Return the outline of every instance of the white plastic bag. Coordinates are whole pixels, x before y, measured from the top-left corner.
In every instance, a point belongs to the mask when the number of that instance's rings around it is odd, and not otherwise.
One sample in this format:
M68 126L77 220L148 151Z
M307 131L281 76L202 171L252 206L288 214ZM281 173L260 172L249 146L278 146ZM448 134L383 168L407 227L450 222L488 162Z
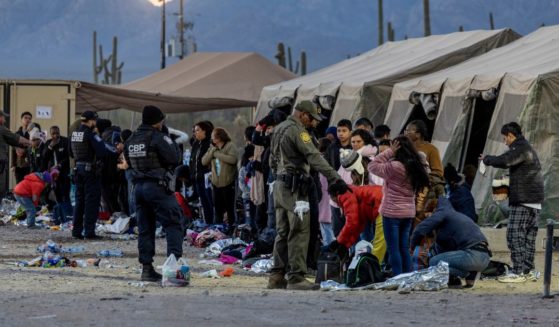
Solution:
M162 270L162 287L183 287L189 285L190 281L190 269L185 260L181 258L177 261L176 257L172 253L166 260L163 265Z

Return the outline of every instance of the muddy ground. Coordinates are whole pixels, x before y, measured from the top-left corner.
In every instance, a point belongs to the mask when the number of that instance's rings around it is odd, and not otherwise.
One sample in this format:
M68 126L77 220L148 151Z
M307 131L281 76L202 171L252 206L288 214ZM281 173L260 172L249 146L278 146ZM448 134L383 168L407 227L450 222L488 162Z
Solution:
M364 325L381 326L389 325L400 326L414 325L428 326L523 326L528 325L559 326L559 299L542 299L542 281L517 284L502 284L492 280L480 280L472 290L445 290L437 292L414 292L410 294L382 291L328 292L300 292L281 290L270 291L265 289L267 277L243 270L235 265L235 274L230 278L214 279L200 278L198 274L213 267L198 264L200 250L184 244L185 253L193 270L191 286L177 289L161 287L153 283L140 287L128 284L140 280L140 266L137 262L136 241L79 241L71 239L69 231L29 230L19 226L0 226L0 326L147 326L155 324L166 326L356 326ZM96 252L103 249L120 248L126 255L122 258L111 258L110 263L115 267L57 268L37 268L15 267L14 261L31 259L37 256L36 247L49 238L66 246L86 245L86 252L73 257L83 259L95 257ZM555 253L552 291L559 292L559 256ZM165 240L158 238L156 265L161 265L165 258ZM537 267L543 272L543 254L537 256ZM507 261L508 254L496 254L495 258Z

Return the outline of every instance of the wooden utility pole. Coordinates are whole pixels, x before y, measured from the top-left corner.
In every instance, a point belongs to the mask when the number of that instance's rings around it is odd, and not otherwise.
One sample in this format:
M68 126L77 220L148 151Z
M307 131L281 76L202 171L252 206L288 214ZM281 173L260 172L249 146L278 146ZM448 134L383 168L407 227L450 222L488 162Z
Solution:
M182 60L184 57L184 30L184 9L183 4L184 6L184 0L180 0L180 10L179 14L180 18L179 20L180 36L180 53L179 58Z
M161 60L160 65L161 63L160 69L164 69L166 65L165 62L166 58L165 43L165 37L166 39L165 32L165 27L166 23L165 16L165 0L159 0L163 3L161 7L162 7L161 14L161 41L160 48L161 56Z
M489 15L490 27L491 30L494 30L495 29L494 24L493 14L490 11Z
M430 15L429 4L429 0L425 0L423 1L424 5L424 36L430 36L431 34Z
M378 0L378 44L379 46L383 44L384 43L383 24L383 0Z

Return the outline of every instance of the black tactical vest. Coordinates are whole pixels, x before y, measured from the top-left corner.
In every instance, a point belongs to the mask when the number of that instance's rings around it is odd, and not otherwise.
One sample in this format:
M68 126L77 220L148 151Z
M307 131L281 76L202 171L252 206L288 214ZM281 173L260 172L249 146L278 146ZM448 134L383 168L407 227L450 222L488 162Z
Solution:
M140 132L136 131L130 138L126 145L131 168L142 173L149 173L150 171L163 168L161 165L154 147L151 144L154 131L144 132L145 131Z
M94 162L94 152L89 143L90 142L89 137L92 137L92 132L85 131L85 128L80 128L72 133L71 138L71 147L74 157L77 162Z

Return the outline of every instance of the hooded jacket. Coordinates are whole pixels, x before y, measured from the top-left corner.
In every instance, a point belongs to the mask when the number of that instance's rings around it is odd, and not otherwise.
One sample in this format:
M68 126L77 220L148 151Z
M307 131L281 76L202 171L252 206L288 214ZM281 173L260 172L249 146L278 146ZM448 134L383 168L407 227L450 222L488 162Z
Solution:
M374 222L378 216L379 210L383 195L381 186L374 185L358 186L353 186L349 185L350 191L349 191L337 197L346 219L345 225L339 234L337 238L338 243L342 244L348 248L355 244L361 232L363 231L367 221Z
M499 156L485 156L483 160L484 164L499 168L509 168L510 182L509 203L512 205L542 203L544 199L544 191L543 178L541 172L541 166L537 155L529 143L523 136L519 136L514 142L510 144L508 151Z
M46 184L41 176L41 173L32 173L25 176L23 180L15 186L14 190L14 194L19 196L28 198L32 198L35 205L38 205L41 193L42 193L46 185Z
M435 238L436 248L438 253L468 249L482 242L487 242L486 238L481 231L478 225L469 217L454 210L449 200L442 196L438 200L438 206L434 213L429 217L417 225L412 235L410 243L412 248L420 244L423 237L436 230L436 240Z

